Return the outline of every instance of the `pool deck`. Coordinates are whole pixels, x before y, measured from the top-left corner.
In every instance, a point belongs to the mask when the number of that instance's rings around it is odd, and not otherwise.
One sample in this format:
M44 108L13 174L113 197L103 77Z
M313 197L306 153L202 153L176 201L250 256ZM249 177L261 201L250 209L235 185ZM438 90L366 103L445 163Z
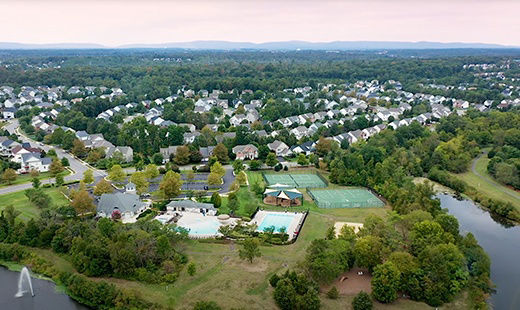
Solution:
M259 210L253 219L250 223L257 225L259 227L267 215L272 214L282 214L293 215L293 218L287 230L287 234L289 235L289 241L296 237L296 233L301 229L301 225L304 219L305 215L304 213L294 212L279 212Z
M203 214L196 212L192 212L186 211L182 212L178 211L171 212L167 212L154 218L165 224L169 219L173 218L176 213L182 215L175 225L188 229L193 226L200 225L201 221L215 221L219 223L219 227L225 225L230 225L234 224L239 219L232 218L225 220L220 220L215 216L208 215L204 216ZM188 235L191 238L198 239L202 239L213 238L221 235L220 233L210 234L196 234L189 232Z

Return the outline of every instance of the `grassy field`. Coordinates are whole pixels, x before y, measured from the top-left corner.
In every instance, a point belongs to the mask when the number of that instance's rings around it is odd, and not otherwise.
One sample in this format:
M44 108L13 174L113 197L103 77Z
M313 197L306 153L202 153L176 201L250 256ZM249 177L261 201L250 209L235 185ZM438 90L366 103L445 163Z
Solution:
M0 195L0 211L4 209L6 206L11 205L21 212L19 218L24 221L34 218L38 216L40 212L39 208L31 204L26 196L25 197L24 191L19 191L11 193L8 194ZM47 189L43 189L51 198L54 205L60 205L67 204L68 200L62 195L58 188L49 188Z
M519 196L520 194L512 189L501 184L494 180L487 171L487 167L489 160L486 155L485 155L477 159L475 169L484 179L472 172L471 167L468 172L460 174L453 174L453 175L469 184L490 198L512 203L518 211L520 208L520 199L513 196Z

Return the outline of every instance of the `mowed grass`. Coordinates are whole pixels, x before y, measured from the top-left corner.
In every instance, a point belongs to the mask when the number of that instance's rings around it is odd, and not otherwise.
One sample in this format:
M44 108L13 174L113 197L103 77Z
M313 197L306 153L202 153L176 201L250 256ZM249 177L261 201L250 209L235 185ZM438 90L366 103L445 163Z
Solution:
M17 210L21 212L19 219L26 221L32 218L36 218L40 213L40 209L30 203L23 190L21 191L0 195L0 211L11 204ZM58 188L49 188L42 190L46 193L51 197L52 204L56 206L68 204L69 202L63 195Z
M17 177L15 181L14 181L10 184L6 183L2 183L0 184L0 188L9 186L14 185L28 183L32 182L33 178L30 174L20 174L22 175L17 175ZM50 172L39 173L38 177L40 180L48 179L52 177ZM66 170L63 175L65 176L65 175L69 174L69 170Z
M520 194L512 189L497 182L487 171L487 166L490 160L484 155L477 160L475 169L483 178L472 172L471 167L468 172L460 174L451 174L464 181L490 198L506 202L510 202L517 210L520 210L520 199L517 198Z

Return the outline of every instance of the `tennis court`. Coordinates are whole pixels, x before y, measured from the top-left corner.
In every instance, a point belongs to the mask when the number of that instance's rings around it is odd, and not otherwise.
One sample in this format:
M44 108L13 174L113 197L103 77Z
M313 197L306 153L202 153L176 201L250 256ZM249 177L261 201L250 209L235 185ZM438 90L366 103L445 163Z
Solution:
M384 206L384 203L367 189L357 188L351 189L321 190L308 190L309 194L313 199L319 208L356 208L379 207Z
M323 188L328 186L323 179L317 174L294 174L264 174L264 178L269 185L280 184L284 184L292 187L299 188Z

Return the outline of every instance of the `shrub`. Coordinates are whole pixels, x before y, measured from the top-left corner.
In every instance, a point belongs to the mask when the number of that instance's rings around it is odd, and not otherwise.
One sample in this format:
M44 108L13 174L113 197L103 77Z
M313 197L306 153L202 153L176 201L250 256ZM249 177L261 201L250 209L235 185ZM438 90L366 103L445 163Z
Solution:
M370 310L373 308L373 304L369 294L363 291L362 291L356 295L353 300L352 303L353 310Z
M339 293L336 287L334 285L327 293L327 297L330 299L337 299L339 297Z
M196 272L196 265L194 263L190 263L187 267L187 272L190 276L194 276Z

